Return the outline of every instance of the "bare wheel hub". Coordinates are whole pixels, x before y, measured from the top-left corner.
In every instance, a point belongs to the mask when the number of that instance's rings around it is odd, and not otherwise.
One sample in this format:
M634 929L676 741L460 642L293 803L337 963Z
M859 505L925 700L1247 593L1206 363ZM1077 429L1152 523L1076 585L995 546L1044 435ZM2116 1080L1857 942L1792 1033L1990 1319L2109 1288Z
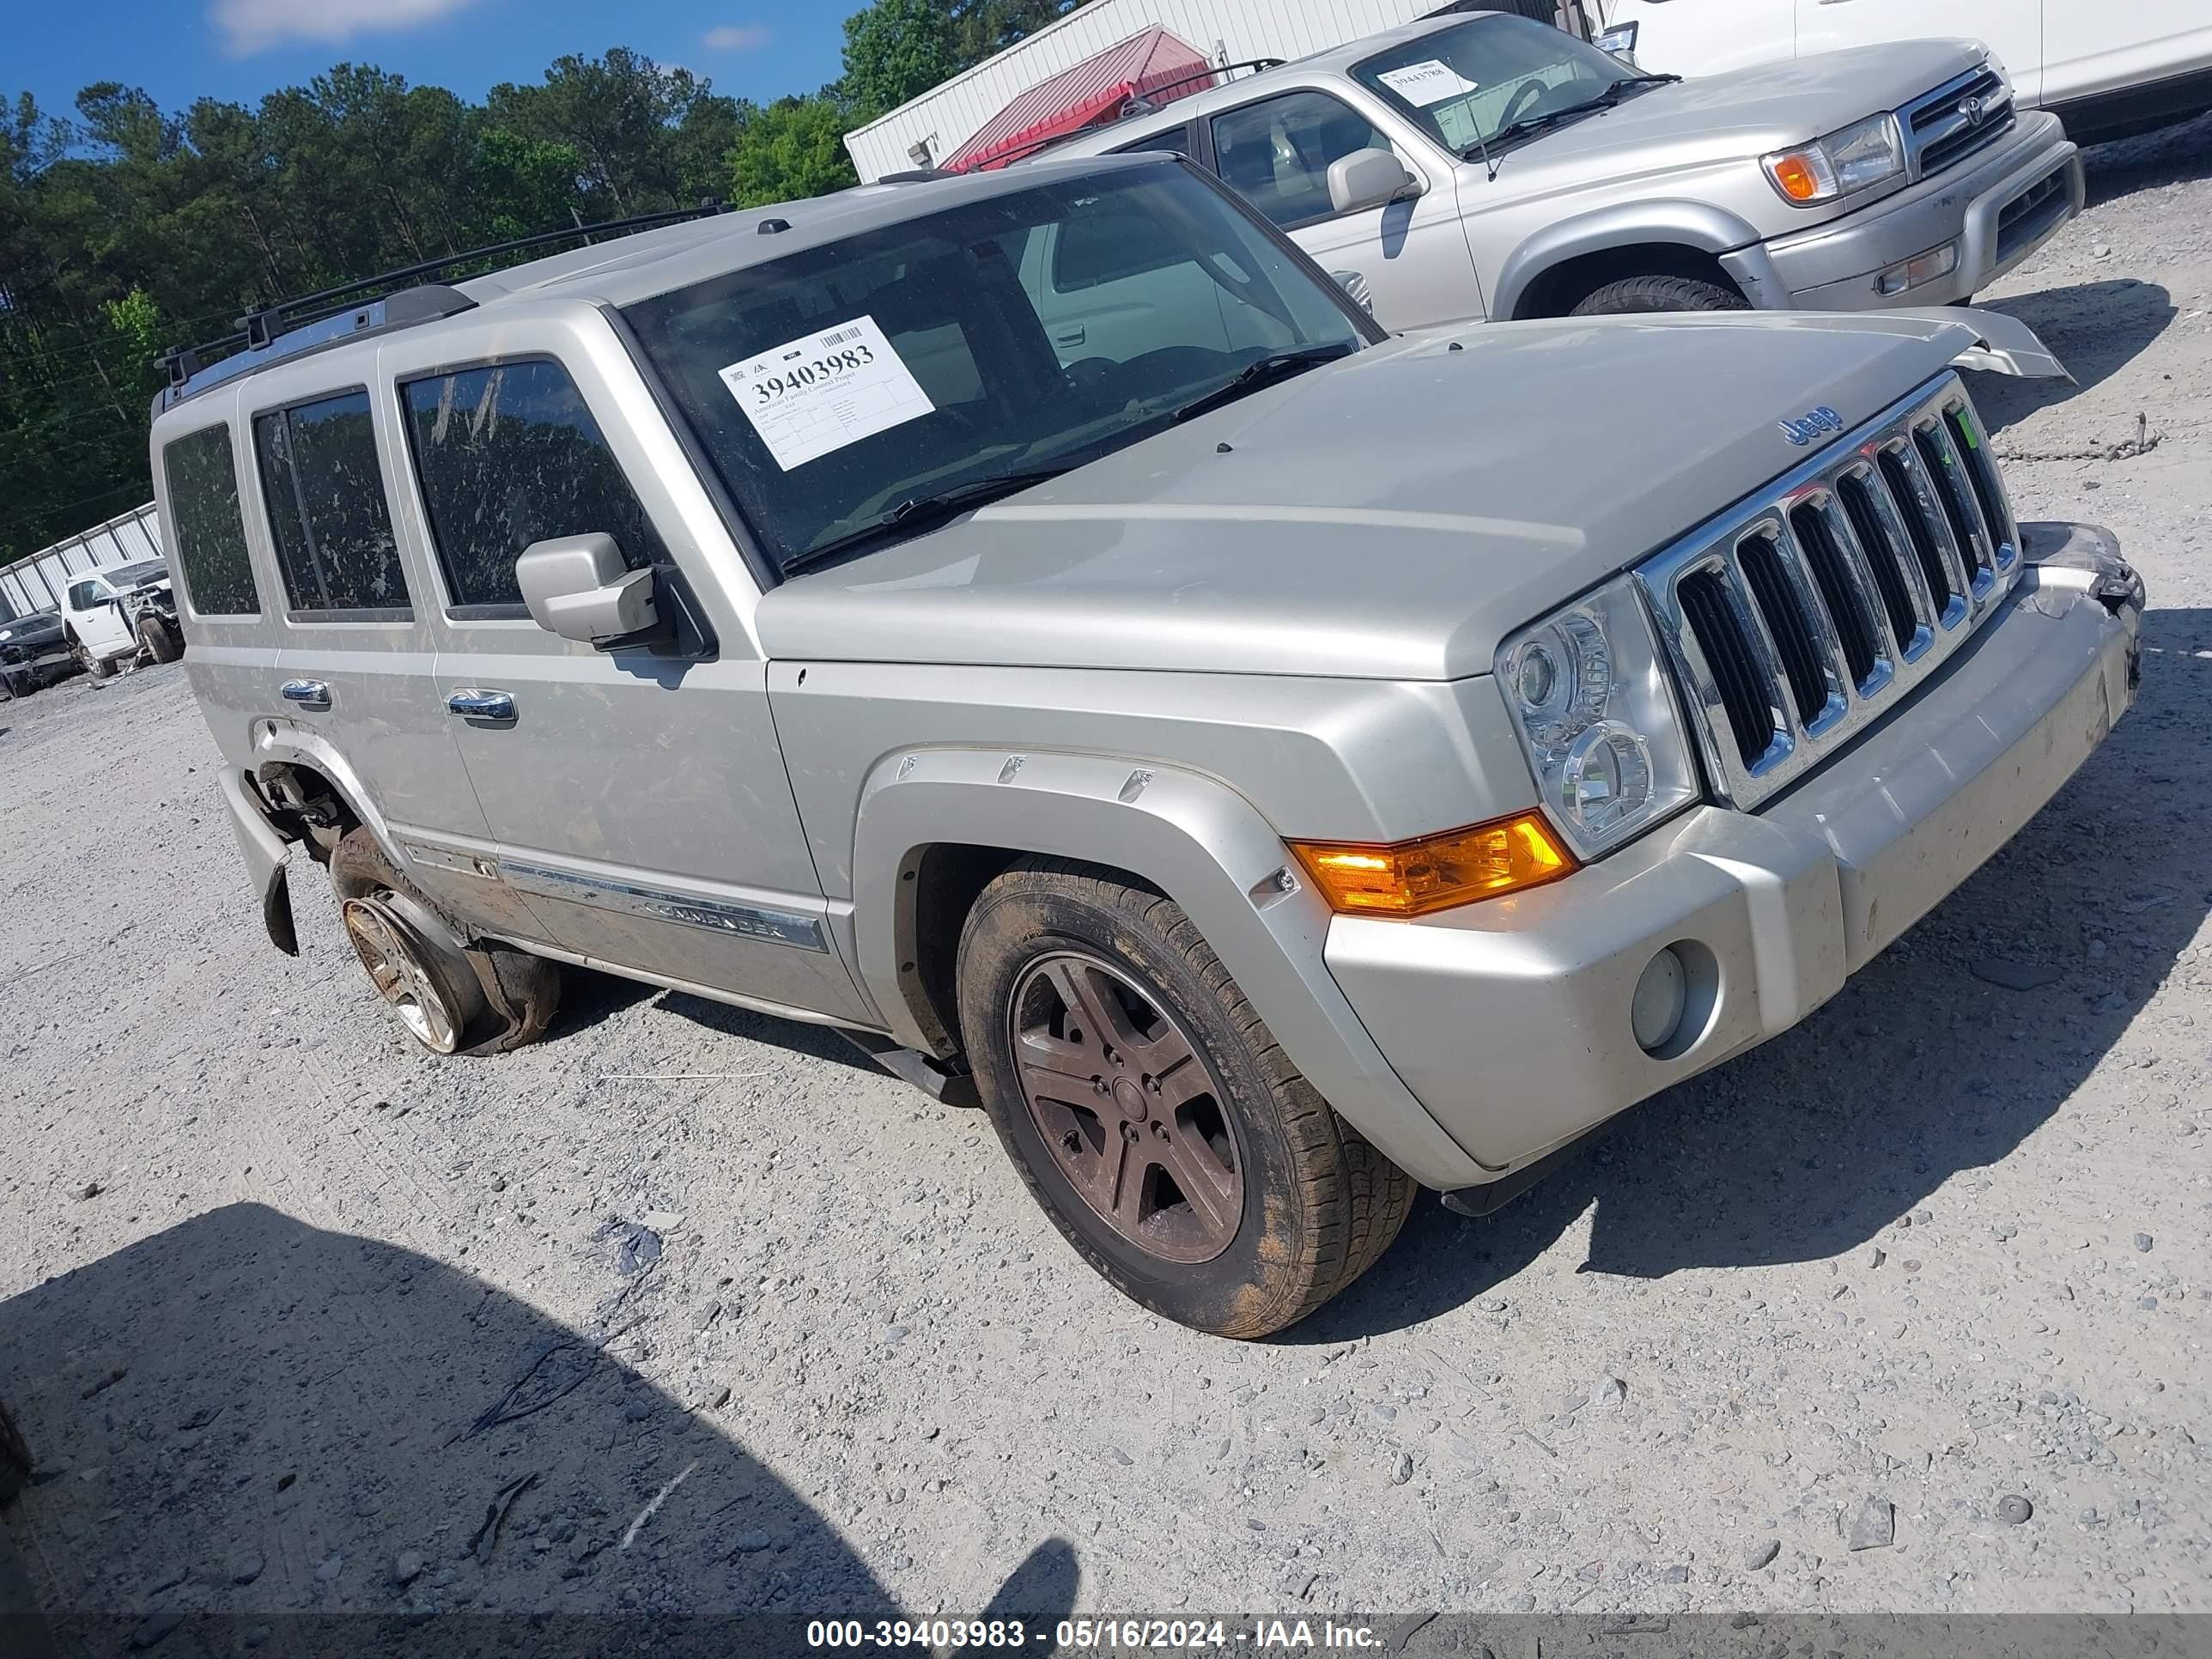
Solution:
M457 1049L464 1021L431 964L428 950L401 916L374 898L354 898L343 902L343 916L348 936L376 988L420 1042L434 1052L448 1055Z
M1025 1103L1047 1150L1084 1203L1119 1235L1162 1261L1188 1264L1208 1261L1230 1246L1242 1224L1244 1156L1222 1085L1191 1037L1153 994L1101 957L1073 949L1041 957L1024 971L1009 1000L1013 1055Z

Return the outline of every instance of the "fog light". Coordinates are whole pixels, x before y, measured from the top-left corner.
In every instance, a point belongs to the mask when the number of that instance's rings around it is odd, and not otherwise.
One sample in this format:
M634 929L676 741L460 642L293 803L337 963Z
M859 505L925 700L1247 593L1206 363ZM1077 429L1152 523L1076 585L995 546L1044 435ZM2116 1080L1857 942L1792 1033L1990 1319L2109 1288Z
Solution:
M1687 974L1682 959L1672 946L1662 949L1645 968L1632 994L1630 1012L1632 1031L1640 1047L1649 1053L1662 1048L1674 1037L1681 1024L1687 1000Z
M1901 294L1955 271L1958 262L1958 247L1954 242L1929 251L1882 271L1877 279L1878 292L1886 297Z

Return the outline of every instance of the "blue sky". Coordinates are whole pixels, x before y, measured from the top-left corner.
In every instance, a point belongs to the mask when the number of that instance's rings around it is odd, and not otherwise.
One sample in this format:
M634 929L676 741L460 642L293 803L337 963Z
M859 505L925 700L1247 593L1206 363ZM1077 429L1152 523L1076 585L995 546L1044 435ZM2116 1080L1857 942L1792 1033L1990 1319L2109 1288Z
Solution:
M569 52L596 54L617 44L711 77L716 90L764 102L788 92L811 92L839 73L842 17L862 0L31 0L11 5L0 54L0 97L29 89L48 112L70 114L78 88L105 78L145 88L164 108L179 111L202 94L251 105L276 87L302 83L336 61L370 62L418 82L444 85L474 100L499 81L536 81L553 58Z

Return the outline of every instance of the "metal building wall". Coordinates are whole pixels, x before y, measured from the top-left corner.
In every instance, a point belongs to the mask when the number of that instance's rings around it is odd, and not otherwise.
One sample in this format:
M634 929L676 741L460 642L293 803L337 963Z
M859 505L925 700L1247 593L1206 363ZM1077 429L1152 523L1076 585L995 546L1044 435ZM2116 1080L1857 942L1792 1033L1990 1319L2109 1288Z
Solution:
M1268 57L1293 58L1411 21L1435 9L1443 0L1092 0L1072 14L922 96L847 135L844 140L863 182L914 166L908 147L927 137L934 159L950 155L1022 92L1156 23L1162 24L1219 64Z
M70 579L88 571L140 560L165 557L155 507L150 501L134 512L118 516L0 569L0 610L8 619L57 608Z

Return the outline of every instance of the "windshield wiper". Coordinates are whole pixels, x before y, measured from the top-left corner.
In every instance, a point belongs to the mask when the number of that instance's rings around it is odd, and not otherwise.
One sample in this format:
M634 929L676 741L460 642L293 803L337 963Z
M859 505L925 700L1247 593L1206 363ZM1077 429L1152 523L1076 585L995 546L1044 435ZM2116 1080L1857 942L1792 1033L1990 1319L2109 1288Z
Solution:
M1528 117L1512 123L1484 140L1462 150L1460 159L1471 160L1486 146L1492 146L1548 128L1570 117L1616 106L1626 94L1633 88L1679 82L1682 77L1673 75L1640 75L1616 79L1603 92L1586 100Z
M1054 478L1073 469L1071 465L1057 465L972 479L941 490L905 499L861 526L798 554L782 562L781 572L787 575L870 541L900 532L914 534L967 510Z
M1176 422L1185 422L1230 403L1265 385L1317 365L1348 356L1358 348L1351 342L1311 346L1264 356L1243 368L1226 382L1176 409L1171 420Z

